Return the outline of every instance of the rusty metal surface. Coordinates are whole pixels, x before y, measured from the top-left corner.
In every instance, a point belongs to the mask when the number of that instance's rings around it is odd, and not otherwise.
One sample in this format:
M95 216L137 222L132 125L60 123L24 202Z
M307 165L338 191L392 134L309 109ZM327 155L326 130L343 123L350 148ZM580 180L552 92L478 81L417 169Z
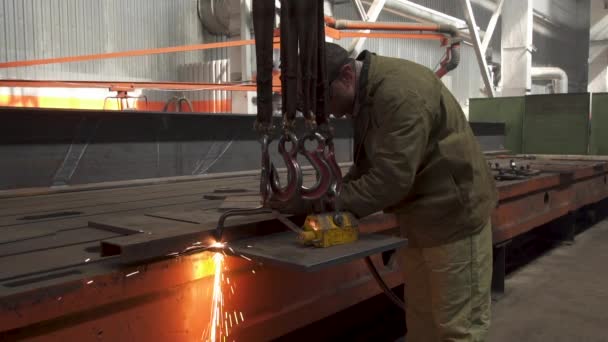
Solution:
M149 262L130 265L120 264L117 257L100 258L85 263L88 254L100 252L88 244L66 247L74 252L63 255L79 261L54 270L50 269L0 282L0 339L62 340L90 340L100 338L119 341L127 340L198 341L209 322L209 294L211 279L208 265L211 253L205 252L187 256L169 257ZM242 258L228 257L226 275L236 287L228 300L232 309L242 311L245 319L231 334L232 338L243 341L270 340L378 294L380 290L369 276L363 263L356 261L314 273L299 272L249 261ZM606 159L591 160L587 157L564 160L545 158L516 158L517 163L529 163L542 171L540 175L524 180L497 182L501 201L493 214L494 243L507 240L584 206L608 197ZM17 208L37 207L52 202L54 207L85 206L80 199L92 197L97 201L139 199L145 193L174 192L170 202L180 198L175 189L184 189L192 197L196 185L220 180L193 180L172 184L148 185L130 189L140 197L128 193L128 188L85 191L0 199L3 215L10 216L9 206ZM24 231L23 238L27 238L27 229L33 229L40 238L54 236L54 229L86 226L88 221L74 217L20 222L18 229ZM362 222L362 232L383 231L397 226L395 218L389 215L375 215ZM402 282L399 270L379 267L390 286L396 286ZM48 256L59 252L56 246L47 252L41 251L31 262L45 263ZM25 253L8 257L13 261L3 263L7 269L17 269ZM226 180L227 186L239 179L255 183L251 177L236 176ZM511 157L492 157L491 162L509 163ZM214 190L199 185L200 198ZM173 228L197 227L194 223L183 222ZM169 206L146 211L152 213L169 210L170 204ZM18 228L9 225L1 229L12 229L13 235ZM174 211L184 205L173 205Z
M87 280L77 281L49 289L45 294L24 294L18 298L11 298L5 302L17 309L11 312L3 311L0 332L11 326L28 326L23 329L13 330L0 335L8 340L25 339L42 340L77 340L86 341L100 338L116 341L199 341L209 321L211 278L198 270L208 257L206 252L198 255L164 261L109 274L89 277L94 283L87 285ZM369 278L363 262L353 262L339 268L321 271L313 275L256 264L238 258L230 258L226 266L231 270L226 273L236 290L233 295L229 288L224 289L227 294L230 310L243 313L244 321L232 330L231 337L238 341L266 341L280 336L380 293L375 283ZM390 287L400 284L400 273L380 267ZM127 279L127 274L140 271Z
M607 182L608 164L605 159L601 158L594 160L588 157L561 159L526 157L508 157L490 159L489 163L498 163L506 167L512 160L518 165L529 165L533 169L540 170L542 174L523 180L496 182L499 190L499 204L492 216L495 243L503 242L541 225L565 215L582 207L599 201L608 197L608 186Z

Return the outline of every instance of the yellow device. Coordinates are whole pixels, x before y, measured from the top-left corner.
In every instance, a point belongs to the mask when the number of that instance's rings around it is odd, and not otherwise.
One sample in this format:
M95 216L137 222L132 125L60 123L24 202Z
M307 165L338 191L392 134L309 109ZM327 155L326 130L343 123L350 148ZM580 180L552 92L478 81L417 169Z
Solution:
M343 244L351 243L357 240L359 231L357 221L351 213L345 212L327 213L315 215L311 215L307 217L303 226L303 231L300 235L300 239L304 244L322 248Z

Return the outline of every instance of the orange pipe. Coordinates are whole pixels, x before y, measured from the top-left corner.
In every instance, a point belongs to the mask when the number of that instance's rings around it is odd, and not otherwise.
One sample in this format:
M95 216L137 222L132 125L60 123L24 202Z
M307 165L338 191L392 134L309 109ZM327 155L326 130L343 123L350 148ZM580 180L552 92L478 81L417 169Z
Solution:
M55 88L107 88L113 91L132 91L136 89L178 90L201 90L199 91L212 90L241 91L256 91L256 85L251 83L243 84L235 84L197 83L175 82L113 82L91 81L52 81L30 80L0 80L0 87L29 87L38 88L42 87ZM280 86L274 85L272 91L280 91Z
M234 41L202 44L138 50L87 55L31 60L6 62L0 64L0 69L7 68L24 67L42 65L89 61L116 58L132 57L161 54L222 48L243 46L255 44L255 40L240 40ZM340 32L333 27L348 29L414 31L429 31L436 32L440 29L439 25L412 24L392 23L376 23L342 20L337 20L331 17L324 17L328 27L326 27L326 34L335 39L340 39L344 37L402 38L407 39L439 39L433 36L396 35L392 36L380 34L373 34L346 32ZM278 37L274 37L274 48L279 48L280 41Z
M324 17L326 25L331 27L334 28L336 23L336 19L332 17L326 16Z
M252 45L256 42L253 40L243 40L239 41L216 43L202 44L152 49L137 50L88 55L65 57L23 61L17 61L2 63L0 63L0 68L23 67L50 64L87 61L114 58L139 56L159 54L178 52L212 49L226 47L231 47L247 45Z
M110 82L88 81L48 81L26 80L0 80L0 87L95 88L106 88L112 91L132 91L136 89L181 90L195 90L256 91L255 83L222 84L175 82ZM338 29L400 31L424 31L439 32L442 27L438 25L366 22L343 20L337 20L331 17L325 17L326 27L326 35L335 39L363 37L374 38L423 39L446 41L445 33L426 34L418 33L354 32L342 31ZM226 42L190 45L161 48L76 56L0 63L0 68L25 67L29 66L87 61L104 59L150 55L231 47L250 45L255 44L255 40L241 40ZM281 92L280 82L273 82L273 91ZM275 31L274 48L279 48L280 40ZM216 103L211 103L197 106L207 107Z
M41 65L63 63L78 62L105 59L127 57L141 56L179 52L205 50L210 49L233 47L249 45L254 45L256 40L240 40L225 42L201 44L171 47L137 50L87 55L65 57L44 59L8 62L0 63L0 69L4 68L21 67ZM277 38L274 43L278 42Z
M334 25L336 29L359 30L374 30L397 31L428 31L435 32L439 31L440 25L418 24L401 23L381 22L367 22L359 21L341 20L337 20Z
M340 32L340 38L352 38L356 37L379 38L387 38L410 39L433 40L445 40L447 36L440 34L418 34L396 33L384 33L372 32L368 33L360 32Z

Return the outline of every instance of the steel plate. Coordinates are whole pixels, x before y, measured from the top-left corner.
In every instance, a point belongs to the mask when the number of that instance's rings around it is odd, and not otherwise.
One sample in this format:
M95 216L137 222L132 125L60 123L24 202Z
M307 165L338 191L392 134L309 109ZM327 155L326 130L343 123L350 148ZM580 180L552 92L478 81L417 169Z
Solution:
M252 259L276 265L309 272L320 270L330 266L341 264L375 254L407 246L407 240L399 237L381 234L360 234L358 241L349 244L333 246L328 248L317 248L300 244L296 239L296 234L292 232L282 232L259 237L238 241L229 244L237 255L243 255Z

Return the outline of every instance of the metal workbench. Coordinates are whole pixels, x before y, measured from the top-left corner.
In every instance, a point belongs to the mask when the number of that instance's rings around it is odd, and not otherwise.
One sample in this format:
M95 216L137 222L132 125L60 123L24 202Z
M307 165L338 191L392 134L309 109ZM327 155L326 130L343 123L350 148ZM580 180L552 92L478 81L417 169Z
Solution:
M174 238L178 245L192 245L207 238L220 214L223 197L218 195L228 188L254 193L257 186L257 172L242 172L203 176L93 184L64 188L2 192L0 200L0 318L0 337L8 339L49 337L68 340L89 340L96 336L111 340L195 340L202 335L209 323L211 278L210 251L179 256L156 247L159 238ZM361 261L356 261L310 273L259 263L236 257L229 257L226 274L234 285L226 299L227 311L242 312L245 320L231 329L231 338L238 340L265 340L280 336L381 293ZM504 290L504 253L510 240L545 223L571 214L608 197L607 163L599 157L493 156L488 161L506 166L513 160L519 165L529 165L541 173L528 179L499 181L500 202L493 215L495 254L495 290ZM364 221L361 229L367 232L394 230L397 221L391 215L379 214ZM383 266L377 258L376 262L389 285L394 287L402 283L399 270L396 265ZM266 221L261 224L248 223L256 229L275 229L276 223ZM159 257L149 259L155 252Z

